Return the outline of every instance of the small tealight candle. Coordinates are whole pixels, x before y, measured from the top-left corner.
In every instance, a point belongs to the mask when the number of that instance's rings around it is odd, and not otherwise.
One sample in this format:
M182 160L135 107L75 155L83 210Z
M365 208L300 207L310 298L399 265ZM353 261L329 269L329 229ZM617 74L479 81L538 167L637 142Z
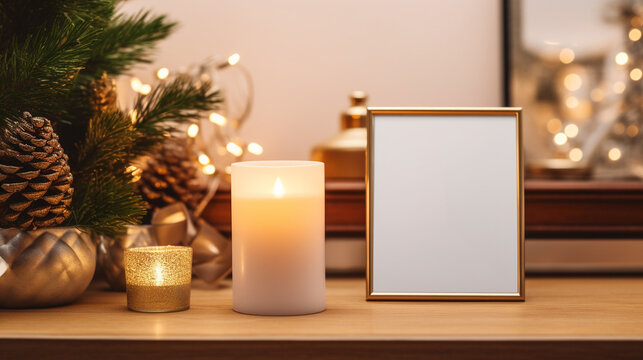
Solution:
M324 164L320 162L302 161L252 161L232 164L232 241L233 263L233 309L242 313L262 315L296 315L320 312L325 309L325 276L324 253L325 226L324 215Z
M127 305L130 310L142 312L169 312L187 310L190 305L191 273L192 261L192 248L179 246L155 246L126 249L124 258L126 281Z

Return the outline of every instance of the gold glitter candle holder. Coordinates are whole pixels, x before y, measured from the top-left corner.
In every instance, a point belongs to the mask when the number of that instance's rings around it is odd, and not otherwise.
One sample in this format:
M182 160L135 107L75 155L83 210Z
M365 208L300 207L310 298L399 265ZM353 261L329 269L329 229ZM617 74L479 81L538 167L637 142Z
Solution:
M192 248L179 246L155 246L126 249L124 258L126 281L127 305L130 310L142 312L170 312L186 310L190 307L191 274L192 260Z

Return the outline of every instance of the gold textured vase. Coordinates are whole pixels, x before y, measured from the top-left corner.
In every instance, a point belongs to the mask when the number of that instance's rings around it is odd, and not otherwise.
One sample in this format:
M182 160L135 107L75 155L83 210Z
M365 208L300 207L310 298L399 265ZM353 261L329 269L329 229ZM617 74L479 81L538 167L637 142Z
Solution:
M365 175L365 164L367 137L366 128L366 122L367 110L366 106L367 94L361 91L353 91L350 96L351 105L341 116L341 129L340 133L326 141L314 147L312 151L312 159L316 161L321 161L325 163L325 175L327 179L364 179Z
M73 302L85 291L93 278L96 262L96 250L91 235L73 227L61 227L59 228L47 228L31 231L22 231L18 229L0 229L0 307L9 308L27 308L59 306Z

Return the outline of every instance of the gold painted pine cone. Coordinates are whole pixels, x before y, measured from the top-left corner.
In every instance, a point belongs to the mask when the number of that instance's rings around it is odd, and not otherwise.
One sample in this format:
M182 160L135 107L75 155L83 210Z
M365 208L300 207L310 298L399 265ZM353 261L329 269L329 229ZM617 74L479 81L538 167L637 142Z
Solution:
M58 306L73 302L85 291L93 278L96 261L96 248L89 234L72 227L60 227L28 231L23 231L16 229L0 229L0 307L11 308L26 308Z
M73 191L72 184L73 179L67 157L58 141L58 137L48 119L41 117L33 117L26 111L20 121L9 121L6 127L0 130L0 227L7 228L13 227L28 230L59 225L69 217Z

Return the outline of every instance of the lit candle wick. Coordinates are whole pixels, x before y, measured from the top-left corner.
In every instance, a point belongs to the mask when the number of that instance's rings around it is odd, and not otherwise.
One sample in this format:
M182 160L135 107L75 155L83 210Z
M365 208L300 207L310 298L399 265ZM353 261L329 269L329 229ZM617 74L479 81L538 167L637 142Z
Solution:
M163 284L163 277L162 270L158 265L155 270L156 270L156 276L155 283L158 287L159 286Z
M273 189L274 196L278 198L280 198L284 196L285 191L282 183L279 177L278 177L275 182Z

